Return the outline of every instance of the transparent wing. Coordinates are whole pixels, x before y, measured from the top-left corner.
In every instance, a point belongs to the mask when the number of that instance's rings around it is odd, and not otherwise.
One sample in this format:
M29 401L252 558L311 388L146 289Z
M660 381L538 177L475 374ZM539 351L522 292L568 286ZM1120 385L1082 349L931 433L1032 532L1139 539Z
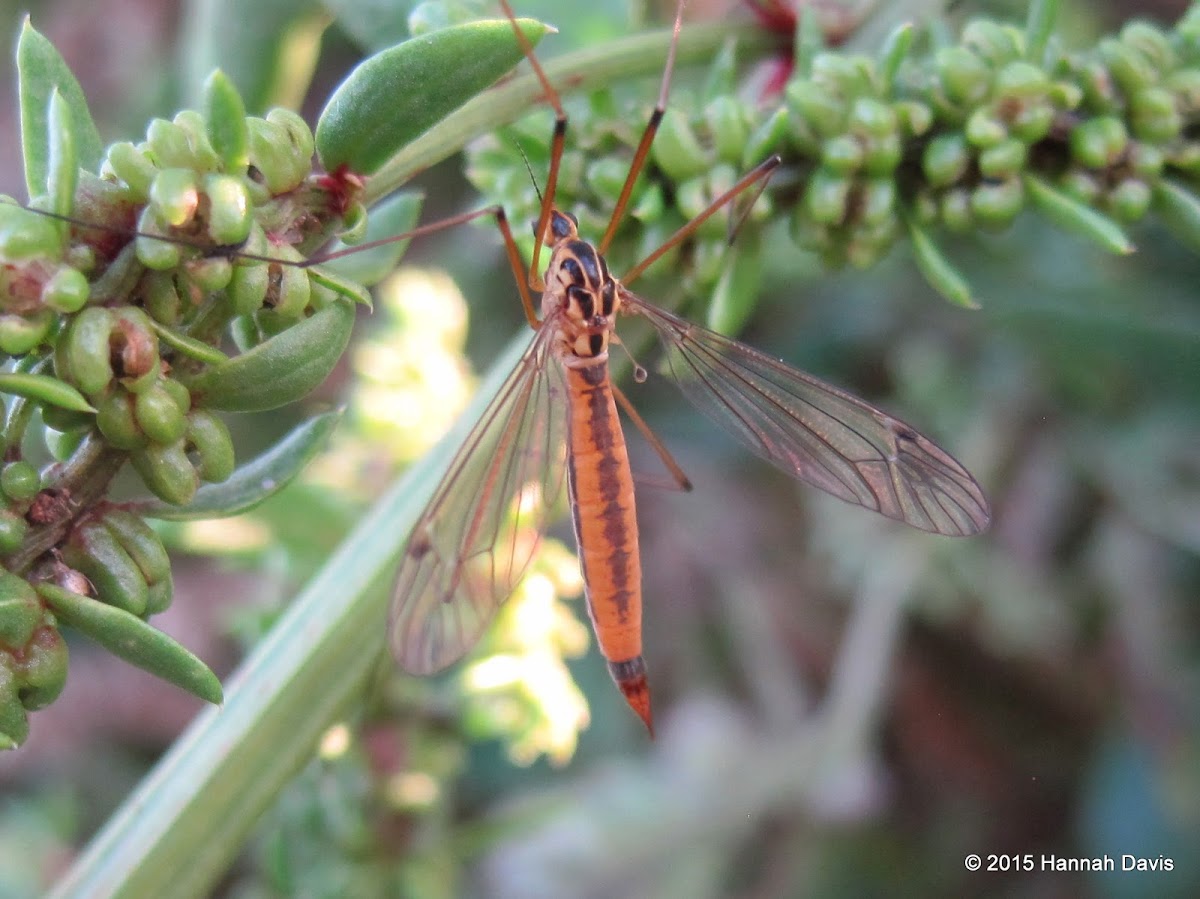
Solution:
M623 290L622 297L631 310L648 318L663 342L671 376L694 405L780 469L835 496L929 532L957 536L981 532L991 519L988 503L976 481L953 457L904 423L841 390L740 343L686 321Z
M537 547L548 516L562 493L565 467L565 384L559 363L549 353L551 328L543 326L515 369L465 441L410 536L401 561L390 609L390 644L399 665L413 674L430 674L451 664L470 650L498 608L515 589Z

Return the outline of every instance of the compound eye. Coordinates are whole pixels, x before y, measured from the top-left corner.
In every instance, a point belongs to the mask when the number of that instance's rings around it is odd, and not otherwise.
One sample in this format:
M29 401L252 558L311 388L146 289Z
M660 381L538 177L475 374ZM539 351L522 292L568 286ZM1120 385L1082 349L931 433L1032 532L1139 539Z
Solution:
M563 240L568 238L577 233L577 219L571 213L563 213L555 210L552 215L551 232L557 240Z

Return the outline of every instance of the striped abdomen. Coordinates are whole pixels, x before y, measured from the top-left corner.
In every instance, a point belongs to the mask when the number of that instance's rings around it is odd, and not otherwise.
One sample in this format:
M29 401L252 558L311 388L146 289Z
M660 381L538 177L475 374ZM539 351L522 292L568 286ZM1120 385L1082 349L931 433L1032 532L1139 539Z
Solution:
M653 734L649 692L642 655L641 624L641 574L633 483L626 447L612 392L606 360L585 366L565 368L570 397L568 478L573 518L589 611L597 638L612 675L629 704Z

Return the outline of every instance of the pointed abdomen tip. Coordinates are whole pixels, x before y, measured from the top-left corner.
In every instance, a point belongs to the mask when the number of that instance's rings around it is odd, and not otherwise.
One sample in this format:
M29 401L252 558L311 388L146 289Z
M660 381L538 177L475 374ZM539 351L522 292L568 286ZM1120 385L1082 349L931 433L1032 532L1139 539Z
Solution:
M643 658L639 656L622 662L609 662L608 667L613 678L629 706L643 722L651 739L654 739L654 732L650 692Z

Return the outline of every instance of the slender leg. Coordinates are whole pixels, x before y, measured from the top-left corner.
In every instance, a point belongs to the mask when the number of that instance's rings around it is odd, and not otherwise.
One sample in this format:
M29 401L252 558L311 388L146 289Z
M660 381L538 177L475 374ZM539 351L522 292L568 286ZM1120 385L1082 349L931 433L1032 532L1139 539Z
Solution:
M663 442L657 437L621 390L614 383L611 387L615 398L622 409L655 450L672 477L679 490L686 492L691 492L693 486L681 467L672 456Z
M774 155L758 165L740 180L729 190L719 196L703 211L677 231L657 249L627 272L620 281L626 286L639 276L654 262L694 232L700 225L748 188L760 182L764 182L781 162L779 155Z
M657 102L645 128L631 164L630 168L606 230L597 247L598 252L602 255L606 253L622 218L637 178L643 167L665 111L682 23L683 12L686 0L679 0L676 11L672 39L668 52Z

